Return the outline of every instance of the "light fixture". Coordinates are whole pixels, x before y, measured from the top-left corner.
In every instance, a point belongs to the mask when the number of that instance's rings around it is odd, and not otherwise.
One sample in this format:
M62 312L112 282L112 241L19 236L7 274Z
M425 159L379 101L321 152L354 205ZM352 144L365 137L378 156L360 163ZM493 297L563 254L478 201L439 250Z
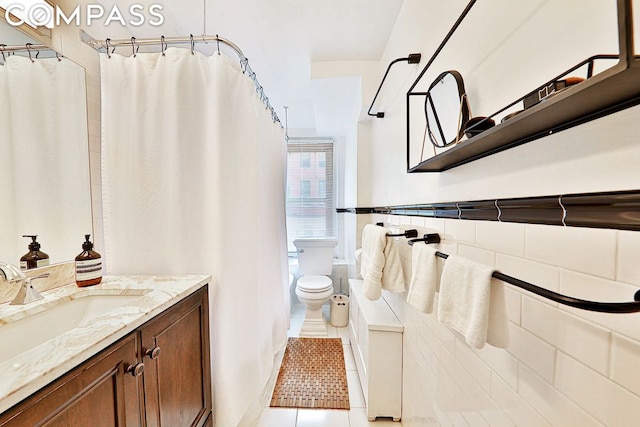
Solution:
M384 118L385 114L384 112L371 113L371 110L378 96L386 78L391 68L394 64L399 62L406 61L410 64L418 64L421 59L421 53L413 53L404 58L399 58L392 61L389 65L383 77L383 78L370 106L367 114L370 116L380 118Z

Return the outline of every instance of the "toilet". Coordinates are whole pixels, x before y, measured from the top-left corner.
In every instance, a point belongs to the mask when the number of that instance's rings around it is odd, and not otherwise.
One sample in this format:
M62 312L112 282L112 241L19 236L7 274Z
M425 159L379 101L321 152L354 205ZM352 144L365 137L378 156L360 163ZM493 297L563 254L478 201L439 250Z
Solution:
M299 337L320 337L327 336L326 324L321 311L323 306L334 292L332 280L328 277L332 271L334 251L337 244L337 239L317 238L309 238L305 239L297 239L293 242L297 249L299 270L299 277L297 281L295 292L300 302L306 306L305 318L300 333Z

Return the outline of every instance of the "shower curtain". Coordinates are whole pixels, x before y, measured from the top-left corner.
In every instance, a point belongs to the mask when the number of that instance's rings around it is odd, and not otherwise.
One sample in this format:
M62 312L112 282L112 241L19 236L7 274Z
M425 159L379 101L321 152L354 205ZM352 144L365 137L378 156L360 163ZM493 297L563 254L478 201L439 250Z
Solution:
M15 55L6 58L4 65L0 65L0 198L3 204L0 208L0 228L3 232L0 248L0 261L19 265L20 256L26 253L28 241L22 234L36 234L44 252L50 255L53 262L71 259L80 252L84 233L92 233L89 191L90 183L87 132L85 80L84 69L67 59L42 58L32 61L26 57ZM70 230L83 230L77 235L69 235Z
M102 184L107 274L210 274L213 278L210 288L211 354L215 425L220 427L250 425L267 401L269 391L265 387L274 369L274 356L285 346L289 309L288 274L284 204L286 148L283 131L260 101L253 84L240 70L238 63L224 54L208 56L187 49L169 48L164 53L146 53L131 57L101 54L102 126Z

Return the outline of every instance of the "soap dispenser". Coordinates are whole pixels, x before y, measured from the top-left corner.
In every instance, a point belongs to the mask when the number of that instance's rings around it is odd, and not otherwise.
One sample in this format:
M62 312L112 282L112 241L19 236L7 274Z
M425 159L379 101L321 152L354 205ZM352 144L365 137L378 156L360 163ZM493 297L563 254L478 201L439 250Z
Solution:
M93 250L93 243L89 240L91 235L87 234L82 245L83 252L78 255L75 259L75 269L76 283L78 287L83 287L95 285L100 283L102 279L102 262L100 254L99 254Z
M39 267L48 266L49 264L49 256L45 253L39 250L41 246L36 240L38 235L23 235L23 237L27 237L32 239L32 242L28 245L29 252L20 258L20 266L21 270L27 270Z

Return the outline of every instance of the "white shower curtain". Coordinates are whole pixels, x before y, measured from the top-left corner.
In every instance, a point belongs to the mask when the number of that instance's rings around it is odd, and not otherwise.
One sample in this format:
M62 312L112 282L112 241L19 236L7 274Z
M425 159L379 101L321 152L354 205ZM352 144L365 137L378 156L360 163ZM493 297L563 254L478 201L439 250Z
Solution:
M7 57L5 64L0 66L0 198L3 204L0 208L0 229L3 235L0 244L0 260L18 265L20 255L27 252L28 241L22 234L37 234L43 251L49 254L53 262L72 259L80 252L84 234L92 232L91 212L89 190L90 186L85 83L84 69L66 58L59 62L57 58L36 59L33 63L29 58L15 55ZM70 235L70 230L79 230L77 235Z
M286 148L282 127L272 122L270 113L259 100L252 82L240 71L238 63L225 55L205 56L187 49L169 48L164 57L159 53L138 54L136 58L101 54L102 114L102 170L104 223L107 269L109 274L211 274L214 280L210 287L211 354L215 425L221 427L251 424L269 396L265 387L274 368L274 355L285 346L288 323L289 303L284 201Z

